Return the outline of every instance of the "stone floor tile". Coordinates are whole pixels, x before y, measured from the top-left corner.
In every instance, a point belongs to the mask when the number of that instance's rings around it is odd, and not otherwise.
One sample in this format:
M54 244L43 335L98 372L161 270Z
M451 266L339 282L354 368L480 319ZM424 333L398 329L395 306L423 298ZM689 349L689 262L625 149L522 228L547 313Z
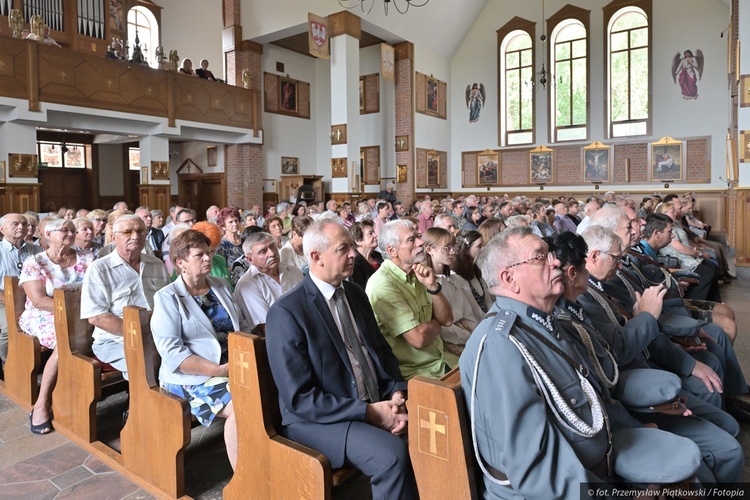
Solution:
M26 426L26 435L9 442L5 443L0 446L0 470L4 468L18 463L54 448L56 448L70 442L61 434L56 432L46 435L36 435L31 433ZM2 473L0 472L0 481L2 478Z
M126 479L118 473L113 472L106 474L100 474L94 475L72 486L61 491L56 499L68 498L76 500L119 500L139 490L139 487Z
M8 429L12 427L20 426L25 424L28 425L29 418L29 414L27 411L16 406L16 408L0 413L0 429Z
M0 484L5 484L46 479L50 479L74 468L82 464L88 456L88 453L71 443L67 443L54 449L38 454L12 466L7 467L0 472ZM38 436L45 438L50 436ZM10 443L9 446L15 443Z
M38 500L52 500L59 493L59 489L50 482L46 480L40 481L21 483L0 487L0 500L17 500L23 498Z
M108 466L102 461L97 457L92 455L84 462L84 466L88 469L94 473L98 474L103 473L113 472L113 469Z
M0 414L17 408L17 405L9 398L1 394L0 395Z
M51 482L60 489L62 490L74 485L79 482L92 476L94 474L83 466L79 466L70 470L51 479Z
M140 488L139 490L123 498L122 500L156 500L157 498L146 491Z

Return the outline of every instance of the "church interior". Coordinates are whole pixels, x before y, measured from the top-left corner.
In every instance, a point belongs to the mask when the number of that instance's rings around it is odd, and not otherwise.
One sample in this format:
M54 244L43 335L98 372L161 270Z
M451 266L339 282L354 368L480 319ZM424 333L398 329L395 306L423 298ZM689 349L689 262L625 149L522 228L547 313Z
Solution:
M118 201L168 212L172 204L192 208L201 215L211 206L264 207L296 199L305 185L315 200L355 201L374 197L391 182L402 202L460 196L601 197L608 191L640 200L643 196L693 193L696 213L731 250L731 269L740 279L723 287L724 300L737 311L737 325L750 324L750 313L743 307L750 297L750 7L740 0L335 0L0 0L0 206L3 212L55 212L62 207L110 209ZM0 390L0 498L55 498L59 497L158 498L166 491L130 471L117 456L123 398L112 398L93 407L100 415L100 440L87 440L65 431L40 439L28 433L25 407ZM186 483L177 496L219 499L232 474L222 450L221 429L193 429L178 477ZM360 475L326 491L335 498L368 498L368 481ZM746 374L750 368L750 332L740 330L735 348ZM178 70L187 58L196 70L205 59L214 79L192 78ZM750 447L749 422L742 422L741 442L747 458ZM742 480L750 481L747 465Z

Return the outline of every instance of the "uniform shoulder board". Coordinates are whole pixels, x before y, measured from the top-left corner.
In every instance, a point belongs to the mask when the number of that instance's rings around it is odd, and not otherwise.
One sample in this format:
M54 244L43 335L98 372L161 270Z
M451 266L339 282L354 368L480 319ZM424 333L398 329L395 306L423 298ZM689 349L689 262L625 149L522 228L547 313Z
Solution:
M484 319L491 320L490 332L499 333L507 338L517 317L516 313L509 310L500 309L496 312L487 314Z

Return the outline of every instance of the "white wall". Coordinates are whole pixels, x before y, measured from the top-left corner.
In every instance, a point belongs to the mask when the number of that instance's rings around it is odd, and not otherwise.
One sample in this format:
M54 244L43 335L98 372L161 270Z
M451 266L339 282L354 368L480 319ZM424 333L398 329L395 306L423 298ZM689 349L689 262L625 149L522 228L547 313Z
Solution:
M222 13L222 0L158 0L159 6L163 7L161 17L161 42L167 56L170 50L177 49L181 59L190 58L195 69L200 68L200 60L206 58L209 62L209 68L217 78L224 79L222 39L223 22ZM150 47L150 51L155 49Z
M170 152L177 152L178 156L170 160L170 179L171 195L177 196L179 193L179 187L177 169L188 159L201 168L204 174L224 173L225 159L225 146L222 144L218 144L199 141L192 141L183 143L172 143L169 147ZM215 145L217 154L216 166L209 167L207 163L207 148Z
M711 136L711 186L721 186L718 176L725 174L725 138L728 125L729 111L726 71L726 39L718 36L728 26L729 8L720 0L654 0L652 15L652 136L644 139L650 142L666 135L677 137ZM451 60L451 72L449 109L453 114L451 125L452 152L451 189L461 191L461 151L498 148L498 56L496 31L516 15L536 22L536 43L542 32L540 4L532 2L514 2L511 10L507 2L489 1ZM583 145L597 140L610 144L616 141L605 140L604 87L604 44L600 41L604 31L602 8L609 1L595 0L580 6L591 10L590 25L590 80L589 84L590 120L590 138ZM672 57L688 49L701 49L706 57L703 79L698 82L699 98L693 101L684 101L671 76ZM469 124L465 100L466 84L485 83L487 98L478 123ZM536 144L549 144L547 116L547 92L537 90L536 95ZM549 17L567 4L568 0L546 0L544 17ZM541 69L542 52L538 46L535 70ZM690 188L709 186L690 184Z

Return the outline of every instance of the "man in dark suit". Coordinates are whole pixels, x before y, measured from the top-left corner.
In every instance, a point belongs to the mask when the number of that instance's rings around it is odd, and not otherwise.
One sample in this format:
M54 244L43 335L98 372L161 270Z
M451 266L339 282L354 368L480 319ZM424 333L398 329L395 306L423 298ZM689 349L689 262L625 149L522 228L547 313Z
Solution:
M139 216L144 222L147 228L146 241L150 244L155 256L158 258L162 258L162 253L161 248L165 238L163 231L152 226L152 219L149 207L145 206L141 206L136 209L135 214Z
M397 361L379 330L367 297L361 288L344 280L351 275L356 252L349 232L336 222L323 219L311 225L304 234L303 245L309 264L309 275L295 288L279 299L269 310L266 323L267 347L270 367L278 389L284 436L326 454L334 469L349 462L371 478L373 498L416 498L416 489L406 442L399 436L406 431L405 393L407 385L401 377Z

